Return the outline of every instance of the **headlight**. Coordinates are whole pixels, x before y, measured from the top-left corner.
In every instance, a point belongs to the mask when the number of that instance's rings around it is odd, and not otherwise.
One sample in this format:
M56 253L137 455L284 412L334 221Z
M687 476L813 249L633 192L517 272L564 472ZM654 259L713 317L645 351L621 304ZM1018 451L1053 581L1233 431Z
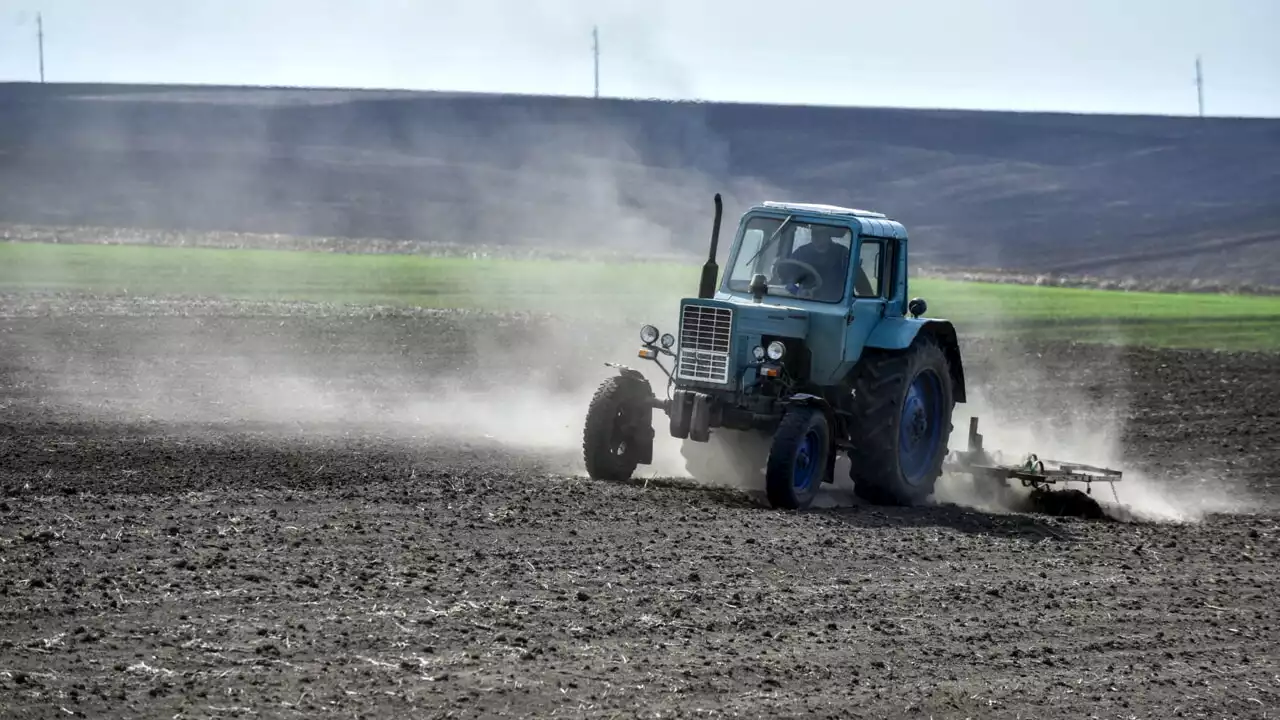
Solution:
M775 340L769 344L767 351L767 355L770 360L777 361L783 357L785 353L785 347L783 343Z
M761 361L765 358L766 354L765 348L762 346L755 346L753 349L753 355L756 361Z
M641 330L640 336L642 340L646 345L654 343L659 337L659 332L657 328L651 325L644 325Z
M676 340L674 336L670 333L662 334L661 341L661 346L668 349L674 344Z

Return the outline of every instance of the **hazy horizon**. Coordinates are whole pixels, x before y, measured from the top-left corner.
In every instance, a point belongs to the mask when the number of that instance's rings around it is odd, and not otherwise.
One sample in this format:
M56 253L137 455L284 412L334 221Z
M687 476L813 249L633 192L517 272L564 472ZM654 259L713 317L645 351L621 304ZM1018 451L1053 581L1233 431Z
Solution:
M621 0L472 0L458 7L431 2L331 0L322 7L302 0L226 0L215 7L154 0L20 0L0 15L0 81L39 81L35 13L44 19L47 82L329 87L584 96L593 94L592 27L600 27L600 95L609 98L1122 114L1196 115L1195 59L1204 56L1206 116L1280 117L1280 47L1270 36L1280 24L1280 4L1269 0L1130 0L1122 5L1098 0L1031 3L997 0L961 9L939 0L880 5L796 0L781 14L757 0L710 0L694 5L671 0L653 0L642 9ZM799 20L789 34L786 20Z

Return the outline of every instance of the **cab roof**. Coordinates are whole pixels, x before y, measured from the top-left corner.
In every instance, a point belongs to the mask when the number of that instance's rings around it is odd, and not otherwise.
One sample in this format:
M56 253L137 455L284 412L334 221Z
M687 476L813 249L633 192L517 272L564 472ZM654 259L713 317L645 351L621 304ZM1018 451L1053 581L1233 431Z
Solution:
M755 207L760 209L800 214L823 215L852 218L861 226L863 235L892 238L905 240L907 236L906 228L900 223L879 212L818 203L799 203L776 201L766 201Z
M803 213L825 214L884 219L888 217L884 214L872 211L818 203L797 203L778 201L764 201L760 207Z

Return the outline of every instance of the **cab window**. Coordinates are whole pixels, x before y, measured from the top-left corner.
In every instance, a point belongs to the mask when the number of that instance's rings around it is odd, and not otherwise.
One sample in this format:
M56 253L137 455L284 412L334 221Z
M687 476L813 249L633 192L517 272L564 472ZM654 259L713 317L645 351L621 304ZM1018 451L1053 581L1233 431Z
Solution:
M765 276L767 295L836 303L844 300L854 238L849 226L775 217L760 216L751 218L743 229L741 239L722 285L727 291L742 293L749 292L752 279L757 275Z
M797 225L794 232L792 248L791 252L793 253L812 242L812 227L807 225ZM845 233L832 239L833 243L843 248L847 251L851 246L852 240L851 234Z
M857 277L855 281L855 296L861 298L881 298L884 273L885 242L879 239L863 238L860 244L857 268Z

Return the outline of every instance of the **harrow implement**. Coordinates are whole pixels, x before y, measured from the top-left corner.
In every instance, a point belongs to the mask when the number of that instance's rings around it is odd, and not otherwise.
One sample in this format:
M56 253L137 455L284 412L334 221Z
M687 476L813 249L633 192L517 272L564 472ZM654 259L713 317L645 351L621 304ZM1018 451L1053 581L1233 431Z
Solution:
M970 420L967 450L953 453L953 458L943 466L946 471L971 475L984 490L997 493L1008 489L1009 480L1016 480L1025 488L1031 488L1031 501L1035 510L1057 515L1080 515L1093 518L1100 518L1106 515L1092 495L1092 484L1107 483L1118 505L1120 501L1114 484L1122 479L1123 471L1079 463L1052 460L1029 453L1020 464L1002 464L984 448L983 437L978 431L978 417ZM1086 490L1056 490L1055 486L1069 483L1083 483Z

